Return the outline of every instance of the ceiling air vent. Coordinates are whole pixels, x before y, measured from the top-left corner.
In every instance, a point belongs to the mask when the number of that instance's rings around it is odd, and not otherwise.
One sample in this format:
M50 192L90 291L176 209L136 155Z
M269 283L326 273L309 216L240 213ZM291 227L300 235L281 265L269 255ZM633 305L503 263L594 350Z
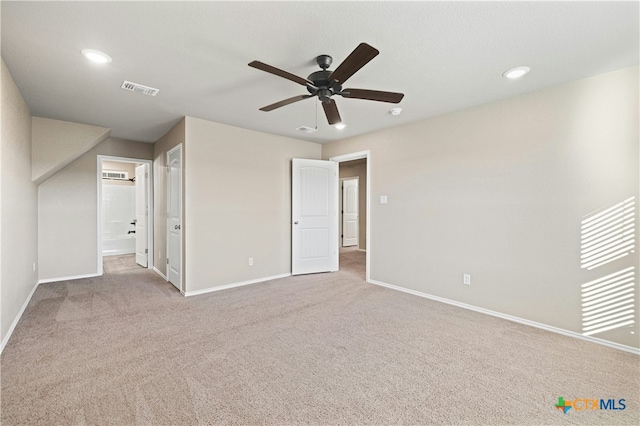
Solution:
M142 94L151 96L155 96L159 91L159 89L152 88L147 86L127 81L123 81L121 88L127 90Z
M296 130L301 131L307 133L312 133L317 131L317 129L306 126L301 126L297 128L296 129Z
M102 179L121 180L128 180L128 172L126 171L103 171L102 174Z

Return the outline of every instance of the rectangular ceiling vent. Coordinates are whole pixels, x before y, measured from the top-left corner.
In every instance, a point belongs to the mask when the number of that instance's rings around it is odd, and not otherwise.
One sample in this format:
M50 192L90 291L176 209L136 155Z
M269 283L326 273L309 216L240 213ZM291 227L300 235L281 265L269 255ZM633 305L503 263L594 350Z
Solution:
M102 172L102 179L119 180L128 180L128 172L126 171L108 171L108 170Z
M317 129L306 126L301 126L297 128L296 129L296 130L301 131L307 133L312 133L317 131Z
M123 81L121 88L127 90L142 94L151 96L155 96L159 91L159 89L154 88L135 83L127 81Z

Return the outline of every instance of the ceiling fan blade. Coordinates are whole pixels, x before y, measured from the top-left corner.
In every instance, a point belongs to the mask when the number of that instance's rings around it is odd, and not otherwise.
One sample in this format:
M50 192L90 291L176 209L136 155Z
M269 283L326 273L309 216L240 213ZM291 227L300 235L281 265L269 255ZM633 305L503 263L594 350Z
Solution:
M381 91L361 89L356 89L351 88L347 89L343 89L342 96L350 98L361 99L384 102L395 103L399 103L403 99L404 95L403 93Z
M266 106L259 109L262 111L268 112L286 105L303 100L314 96L312 95L301 95L293 97L292 97Z
M342 121L339 113L337 107L337 105L333 99L331 99L327 102L322 102L323 108L329 124L331 125L339 123Z
M288 72L277 68L259 61L253 61L248 64L251 67L267 72L305 86L309 84L314 85L311 81Z
M329 81L336 80L341 85L356 72L379 54L379 51L366 43L361 43L356 48L338 67L328 78Z

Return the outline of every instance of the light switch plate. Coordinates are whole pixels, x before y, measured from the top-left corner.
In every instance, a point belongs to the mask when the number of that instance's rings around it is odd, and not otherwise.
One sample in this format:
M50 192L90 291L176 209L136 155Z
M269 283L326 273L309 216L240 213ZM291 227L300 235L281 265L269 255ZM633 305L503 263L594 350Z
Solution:
M386 195L382 195L381 197L380 195L380 204L387 204L388 202L387 197Z

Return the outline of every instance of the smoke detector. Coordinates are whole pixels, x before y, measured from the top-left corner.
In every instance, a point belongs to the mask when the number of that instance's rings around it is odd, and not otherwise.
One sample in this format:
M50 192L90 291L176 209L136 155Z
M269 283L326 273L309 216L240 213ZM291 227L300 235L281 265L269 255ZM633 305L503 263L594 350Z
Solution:
M155 96L159 91L159 89L154 88L135 83L127 81L123 81L121 88L126 90L151 96Z
M391 115L396 116L400 115L402 111L402 108L396 107L398 108L393 108L389 110L389 112Z

